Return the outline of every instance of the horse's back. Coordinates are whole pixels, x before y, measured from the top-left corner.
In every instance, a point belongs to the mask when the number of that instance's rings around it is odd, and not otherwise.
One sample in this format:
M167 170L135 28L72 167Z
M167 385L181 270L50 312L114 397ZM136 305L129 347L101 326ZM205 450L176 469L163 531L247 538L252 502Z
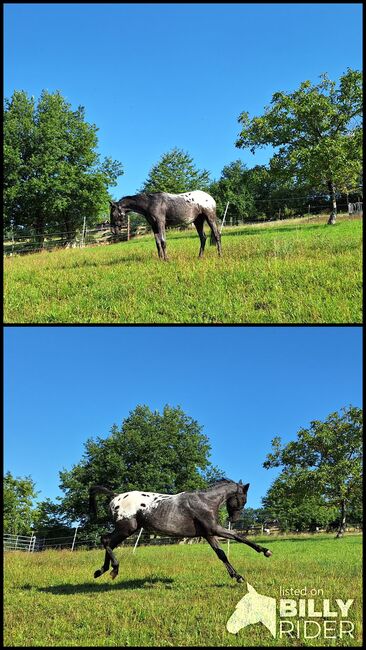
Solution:
M158 493L135 491L129 491L124 493L119 494L111 501L110 506L111 512L114 519L117 520L134 516L140 511L148 510L164 499L169 498L169 495Z
M205 209L216 209L216 203L212 196L206 192L200 190L196 190L191 192L186 192L178 194L171 194L170 196L174 197L178 197L182 199L189 204L195 204Z

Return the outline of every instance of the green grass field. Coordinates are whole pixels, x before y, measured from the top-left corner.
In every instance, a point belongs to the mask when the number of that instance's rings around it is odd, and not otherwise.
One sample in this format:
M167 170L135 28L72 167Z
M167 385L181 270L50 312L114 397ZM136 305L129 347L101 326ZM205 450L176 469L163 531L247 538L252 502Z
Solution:
M322 599L315 597L315 606L328 599L333 610L336 599L355 599L346 617L355 624L354 638L324 639L323 635L313 639L295 638L274 638L266 627L259 623L245 627L235 635L226 631L226 622L247 590L246 583L239 584L230 580L225 568L207 544L157 547L139 547L133 556L131 547L119 548L117 552L120 562L120 574L114 582L107 573L96 581L92 577L95 569L101 567L104 551L48 551L41 553L9 552L5 553L5 646L241 646L361 646L362 587L361 576L361 535L350 535L338 540L332 536L320 535L315 537L293 539L267 538L265 543L273 552L273 557L267 558L242 545L230 543L230 562L260 594L273 597L279 602L280 589L323 589ZM321 626L325 619L317 618Z
M223 234L223 257L218 259L215 248L207 244L204 259L198 259L199 241L195 231L167 232L169 262L165 263L158 261L153 235L149 235L123 243L95 248L61 250L7 258L4 263L4 318L6 323L271 323L362 323L362 220L339 217L336 226L328 227L325 218L310 221L300 220L227 228Z

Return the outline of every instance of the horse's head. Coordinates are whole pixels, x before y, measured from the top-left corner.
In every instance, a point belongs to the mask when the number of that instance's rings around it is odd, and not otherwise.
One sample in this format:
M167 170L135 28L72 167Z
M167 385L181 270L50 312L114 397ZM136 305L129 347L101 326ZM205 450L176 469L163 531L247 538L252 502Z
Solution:
M237 490L235 494L229 497L226 503L227 508L230 522L233 523L237 521L240 517L242 511L247 501L247 493L250 483L243 485L241 479L237 485Z
M121 227L125 224L126 210L121 206L120 202L110 201L110 224L113 235L119 235Z

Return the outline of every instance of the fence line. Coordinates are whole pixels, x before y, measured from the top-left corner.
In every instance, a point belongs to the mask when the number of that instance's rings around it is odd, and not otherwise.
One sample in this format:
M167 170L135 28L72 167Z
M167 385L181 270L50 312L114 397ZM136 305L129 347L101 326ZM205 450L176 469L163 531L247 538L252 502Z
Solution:
M102 228L84 229L71 240L69 233L65 232L54 233L45 235L43 242L37 246L36 239L36 235L32 236L26 235L3 239L3 255L8 256L23 253L31 253L43 251L51 251L52 249L70 247L74 248L96 245L102 245L115 242L109 227ZM226 219L225 226L260 224L285 219L318 217L321 213L311 214L311 210L317 210L321 209L326 211L326 205L309 205L304 207L303 215L290 215L282 214L283 208L279 207L277 216L271 218L252 220L241 217L230 217ZM135 230L131 232L127 225L123 227L117 241L125 241L133 237L146 234L150 231L149 227L142 224L137 226ZM363 202L350 203L345 204L346 211L350 216L363 215ZM221 231L224 224L224 218L218 220ZM169 228L168 230L182 230L182 227L178 226ZM296 207L288 207L289 210L296 210ZM270 204L271 199L262 201ZM18 243L24 247L20 248L16 247ZM342 213L341 205L337 212ZM100 235L100 237L94 237L94 233ZM57 238L53 238L57 235L61 235ZM282 201L286 199L278 199Z
M31 536L24 536L7 534L3 533L3 546L4 550L19 550L35 552L50 549L69 549L74 552L78 547L99 548L103 548L98 536L86 538L76 539L77 535L77 529L73 536L66 537L62 536L58 538L46 538L32 534ZM142 545L164 545L185 543L186 538L174 537L162 537L155 535L150 535L148 540L144 539L139 543ZM132 546L136 547L140 540L142 529L139 532L132 535L121 543L121 546Z
M4 550L19 550L27 552L35 552L50 549L69 549L73 552L79 548L89 548L87 549L103 548L98 534L91 537L83 538L80 529L76 528L74 534L69 536L61 536L53 538L47 538L33 534L29 536L7 534L3 533L3 546ZM138 544L146 546L161 545L204 543L207 541L201 537L190 538L162 536L151 534L141 537L142 529L121 542L121 546L134 546L135 550ZM277 526L256 525L245 529L234 529L238 534L249 535L260 535L262 534L271 535L285 534L285 532ZM331 532L324 528L319 528L314 531L297 531L293 530L286 533L292 535L297 534ZM362 525L349 524L346 528L346 532L358 531L362 530ZM79 533L81 539L76 539ZM224 538L218 538L224 543Z

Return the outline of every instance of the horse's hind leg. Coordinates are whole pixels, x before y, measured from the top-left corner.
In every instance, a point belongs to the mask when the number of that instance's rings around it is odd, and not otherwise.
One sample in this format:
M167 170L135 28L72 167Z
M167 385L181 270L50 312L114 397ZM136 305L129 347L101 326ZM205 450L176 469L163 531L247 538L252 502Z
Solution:
M198 233L200 240L201 245L200 246L199 257L203 256L206 240L206 236L204 232L204 223L205 217L202 213L194 220L194 224Z
M206 538L220 560L224 563L229 574L231 578L235 578L239 582L243 582L244 578L239 574L238 574L234 568L229 562L227 557L225 553L220 546L218 540L215 536L207 536Z
M94 578L98 578L99 577L108 570L110 566L111 558L110 553L108 549L110 545L112 537L112 535L110 534L105 534L101 536L101 541L105 549L105 557L103 566L99 569L94 572Z
M118 575L119 567L119 563L113 551L113 549L121 543L125 539L138 529L137 523L134 519L122 522L121 521L113 533L103 535L101 540L106 552L103 566L93 574L95 579L109 569L110 563L112 563L112 568L111 575L113 580Z

